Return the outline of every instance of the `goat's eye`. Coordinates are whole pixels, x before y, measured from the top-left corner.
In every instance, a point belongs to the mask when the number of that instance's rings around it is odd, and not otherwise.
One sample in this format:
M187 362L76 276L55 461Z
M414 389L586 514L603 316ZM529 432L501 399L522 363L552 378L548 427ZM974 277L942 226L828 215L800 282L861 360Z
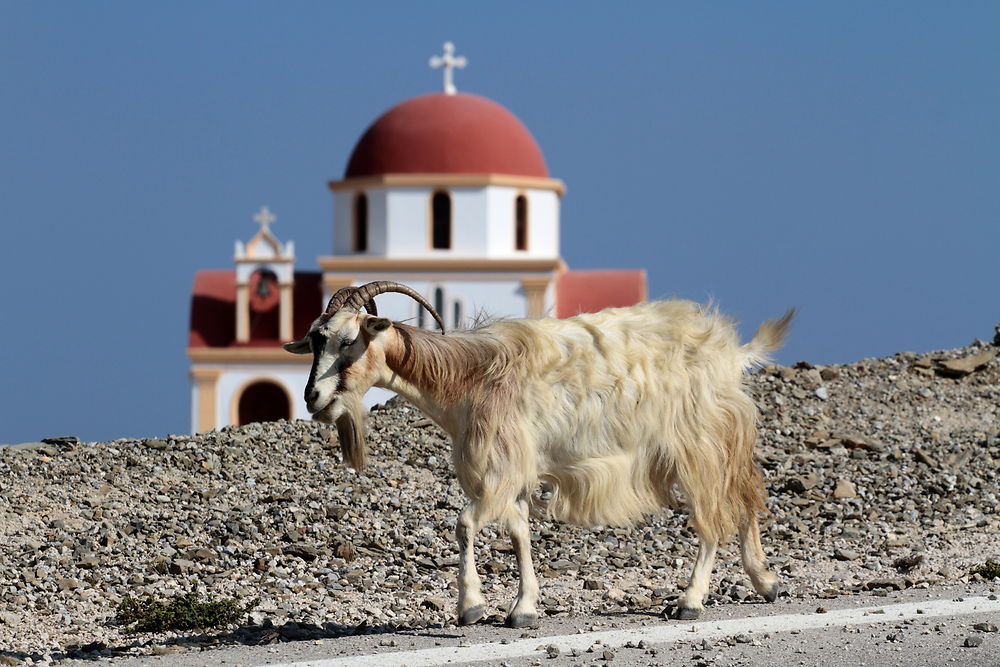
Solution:
M341 343L341 349L345 349L353 345L354 344L356 339L351 339L353 340L346 340Z

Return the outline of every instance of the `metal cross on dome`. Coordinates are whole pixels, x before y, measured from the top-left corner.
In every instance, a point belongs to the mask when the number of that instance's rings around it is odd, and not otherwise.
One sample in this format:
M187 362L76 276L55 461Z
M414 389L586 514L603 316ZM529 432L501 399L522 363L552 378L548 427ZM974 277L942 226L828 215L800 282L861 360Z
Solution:
M261 232L269 233L269 225L276 221L276 217L270 210L268 206L262 206L259 212L253 216L254 221L261 225Z
M443 68L444 76L444 93L450 95L456 94L457 90L453 82L453 72L454 68L464 68L467 64L467 59L463 56L454 56L455 45L449 41L444 43L443 48L444 52L444 56L434 56L430 58L430 66L435 69L439 68Z

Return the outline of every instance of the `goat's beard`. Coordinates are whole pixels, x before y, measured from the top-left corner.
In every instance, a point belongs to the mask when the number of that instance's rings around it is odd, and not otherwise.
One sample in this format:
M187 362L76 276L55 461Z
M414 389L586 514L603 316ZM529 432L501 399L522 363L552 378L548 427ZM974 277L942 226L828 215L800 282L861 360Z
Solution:
M360 396L349 394L340 396L343 411L335 421L344 461L355 470L361 471L366 465L366 447L365 436L367 412Z

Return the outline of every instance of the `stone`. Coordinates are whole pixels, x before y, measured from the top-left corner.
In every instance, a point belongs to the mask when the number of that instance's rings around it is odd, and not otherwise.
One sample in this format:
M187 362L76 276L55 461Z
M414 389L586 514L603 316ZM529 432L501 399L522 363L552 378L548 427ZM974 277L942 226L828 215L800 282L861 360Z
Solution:
M896 590L902 590L906 587L905 580L901 579L885 578L878 579L874 579L867 582L863 585L865 590L887 589Z
M436 611L442 611L447 607L447 603L442 598L436 597L427 597L422 600L421 605L422 607Z
M938 374L945 377L960 378L979 370L992 360L998 354L993 350L987 350L979 354L963 358L948 360L936 360L936 365L935 369Z
M637 594L632 594L628 598L629 607L633 609L647 609L652 606L652 599L648 596Z
M791 479L787 482L786 487L790 490L796 493L803 493L816 487L820 483L820 478L814 473L807 474L798 476Z
M175 558L169 562L167 569L170 574L187 574L195 567L195 563L190 560L182 558Z
M964 640L963 646L973 648L980 647L983 643L983 637L976 635L966 636Z
M874 438L864 435L856 433L839 433L832 436L837 439L846 447L850 449L855 448L859 448L875 452L883 452L886 448L885 444Z
M314 545L302 543L296 543L287 545L282 548L282 553L299 558L307 562L312 562L318 557L319 551Z
M836 548L833 556L838 560L843 561L850 561L857 560L862 555L858 552L853 550L841 548Z
M903 572L908 572L918 567L924 560L923 554L916 553L898 558L893 562L893 566L897 569Z
M994 633L998 632L998 626L991 623L986 622L982 623L975 623L972 628L980 632L989 633Z
M851 481L841 478L837 480L835 488L833 492L833 497L839 499L848 499L857 497L855 486Z

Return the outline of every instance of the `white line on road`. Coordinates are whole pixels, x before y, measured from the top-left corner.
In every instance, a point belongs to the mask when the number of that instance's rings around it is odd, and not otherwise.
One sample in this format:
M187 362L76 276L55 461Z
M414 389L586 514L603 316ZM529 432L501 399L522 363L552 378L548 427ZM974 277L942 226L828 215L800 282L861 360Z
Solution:
M795 614L700 622L692 624L683 622L647 627L525 639L504 644L490 643L470 646L442 647L272 665L267 667L428 667L445 664L451 665L488 660L505 660L539 654L538 646L556 645L563 654L574 649L585 650L597 642L610 646L620 646L628 642L654 644L748 633L775 633L799 630L892 622L910 618L926 618L1000 611L1000 600L991 600L984 597L967 597L957 600L935 600L874 607L832 610L826 613Z

